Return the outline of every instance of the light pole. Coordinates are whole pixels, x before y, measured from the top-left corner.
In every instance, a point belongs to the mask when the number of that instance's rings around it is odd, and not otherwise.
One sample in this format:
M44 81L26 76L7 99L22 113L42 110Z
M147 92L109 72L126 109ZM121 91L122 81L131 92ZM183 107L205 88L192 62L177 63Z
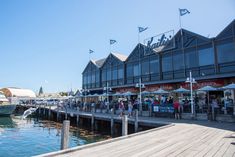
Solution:
M140 101L139 105L140 115L142 114L142 88L145 88L145 85L141 82L141 78L139 78L139 83L136 84L136 87L139 88L139 95Z
M193 95L193 87L192 89L193 83L197 83L193 77L192 79L192 74L190 70L190 76L187 78L186 83L190 83L190 97L191 103L190 101L191 105L191 113L193 115L191 115L193 119L195 115L194 116L195 112L194 106Z
M106 88L105 86L103 90L106 92L106 96L107 100L106 99L107 103L107 111L109 111L109 91L113 90L112 89L111 87L110 89L108 82L106 84Z

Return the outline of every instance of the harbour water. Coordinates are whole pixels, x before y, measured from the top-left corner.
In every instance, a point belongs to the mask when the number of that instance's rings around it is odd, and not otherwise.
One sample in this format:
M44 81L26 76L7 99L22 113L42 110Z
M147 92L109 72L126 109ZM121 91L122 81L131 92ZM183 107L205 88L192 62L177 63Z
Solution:
M62 124L55 122L46 120L42 120L34 118L27 118L24 120L21 119L21 117L14 116L12 117L0 117L0 157L24 157L42 154L58 150L60 150L61 130ZM102 134L98 134L83 128L70 127L70 140L69 147L72 147L86 144L110 138L109 135Z

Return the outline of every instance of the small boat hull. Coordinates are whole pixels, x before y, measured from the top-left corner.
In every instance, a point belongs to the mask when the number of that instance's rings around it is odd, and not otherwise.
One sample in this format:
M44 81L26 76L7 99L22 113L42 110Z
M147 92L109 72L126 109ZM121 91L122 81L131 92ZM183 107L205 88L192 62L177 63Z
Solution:
M16 105L0 105L0 116L10 116L14 111L16 107Z

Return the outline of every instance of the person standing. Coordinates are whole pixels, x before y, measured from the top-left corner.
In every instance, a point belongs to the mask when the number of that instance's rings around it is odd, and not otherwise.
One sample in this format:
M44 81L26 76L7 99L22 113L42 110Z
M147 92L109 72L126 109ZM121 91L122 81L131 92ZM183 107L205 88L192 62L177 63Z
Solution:
M124 105L123 101L120 101L119 106L120 113L120 117L123 116L124 112Z
M132 112L133 106L131 101L128 101L128 116L131 117L132 116Z
M174 101L173 105L174 109L175 119L180 119L180 113L179 115L180 111L180 105L178 101L176 101L178 100Z

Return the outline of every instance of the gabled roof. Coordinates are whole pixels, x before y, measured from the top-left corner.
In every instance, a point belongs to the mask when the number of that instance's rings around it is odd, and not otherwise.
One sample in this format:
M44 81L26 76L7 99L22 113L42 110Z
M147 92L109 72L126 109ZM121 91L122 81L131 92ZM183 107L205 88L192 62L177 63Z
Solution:
M220 38L221 37L225 34L230 34L235 33L234 31L233 33L233 28L235 32L235 25L234 27L235 23L235 18L231 23L227 24L229 25L225 27L216 37L216 38Z
M111 52L113 53L110 54L112 54L117 58L123 62L126 60L128 56L118 53Z
M132 57L136 50L140 47L140 50L142 48L146 48L146 46L141 43L138 43L129 55L126 60L127 61Z
M106 59L107 58L102 58L104 59L100 59L96 61L95 60L95 64L98 68L102 67L102 66L104 63Z

